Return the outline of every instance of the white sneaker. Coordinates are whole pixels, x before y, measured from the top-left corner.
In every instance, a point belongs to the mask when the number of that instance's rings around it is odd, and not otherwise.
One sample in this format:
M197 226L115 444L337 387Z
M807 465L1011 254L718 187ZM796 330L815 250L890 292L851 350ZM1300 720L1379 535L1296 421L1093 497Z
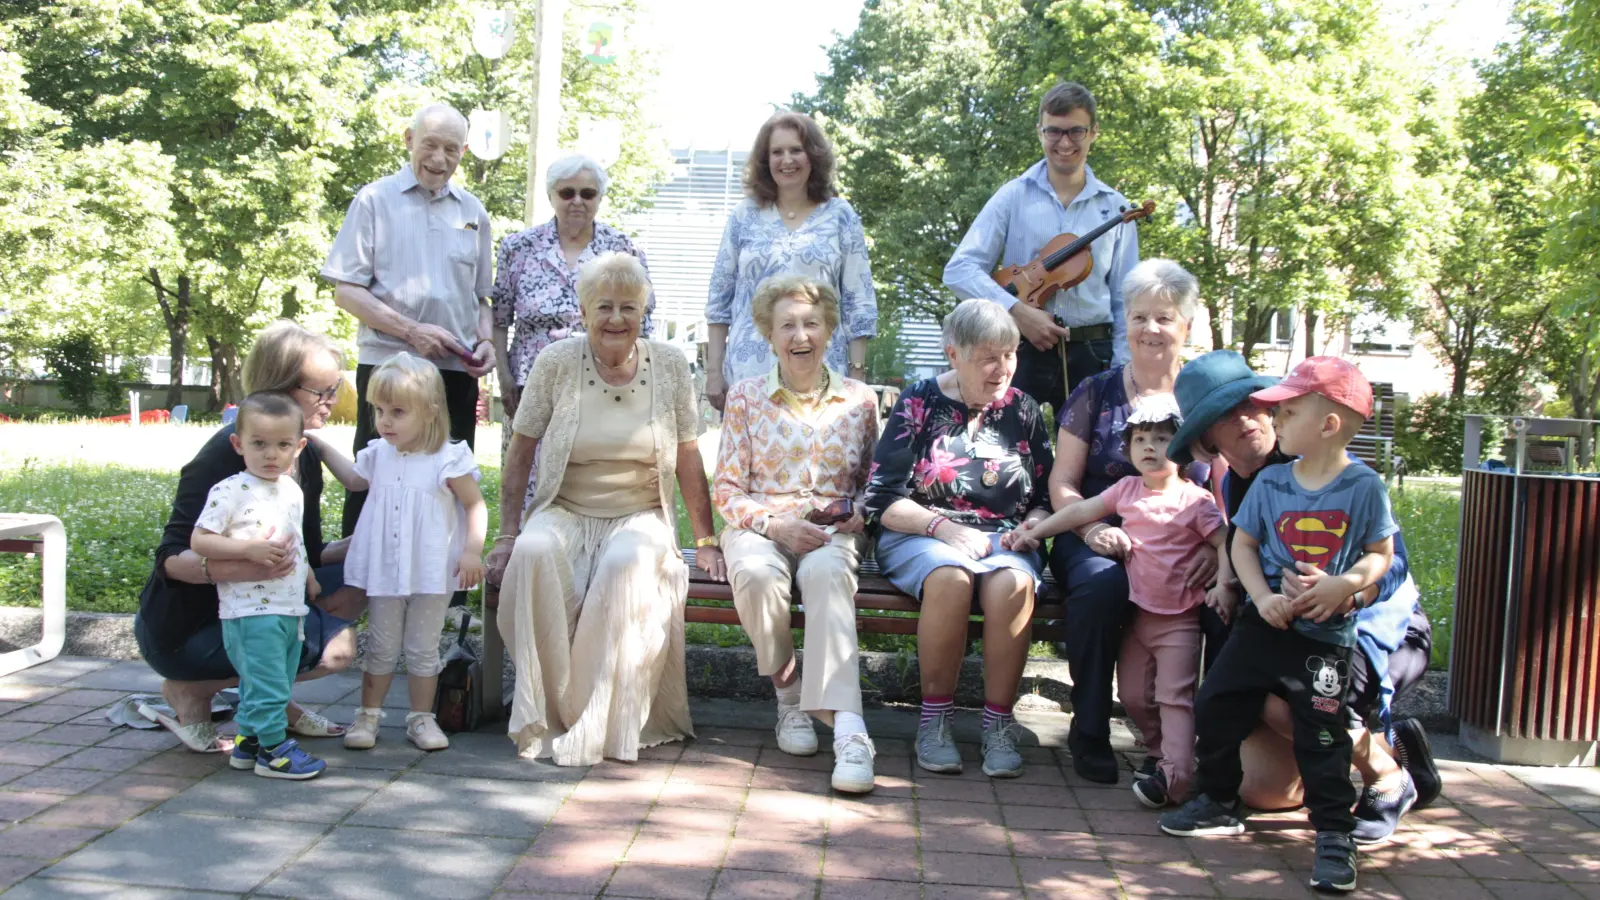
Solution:
M846 735L835 740L833 747L836 759L831 778L832 787L839 792L864 794L873 791L875 775L873 764L875 749L869 737L860 733Z
M383 714L382 709L359 708L353 722L346 730L343 736L343 744L346 749L359 750L371 749L375 746L379 731L379 724Z
M413 744L426 751L434 751L448 749L449 740L439 727L433 713L414 716L408 716L407 731L408 737Z
M778 708L778 718L776 733L779 749L792 756L813 756L819 748L811 717L797 706L785 706L780 704Z

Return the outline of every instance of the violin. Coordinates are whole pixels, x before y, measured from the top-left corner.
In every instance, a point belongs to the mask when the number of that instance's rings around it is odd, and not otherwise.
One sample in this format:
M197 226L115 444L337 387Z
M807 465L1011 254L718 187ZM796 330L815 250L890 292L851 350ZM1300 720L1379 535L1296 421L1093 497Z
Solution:
M1068 233L1059 235L1044 246L1037 257L1028 264L1008 266L996 271L992 276L1006 291L1034 308L1043 308L1047 300L1058 291L1073 287L1084 281L1093 270L1092 242L1116 226L1150 216L1155 210L1154 201L1147 201L1141 206L1122 209L1120 215L1109 219L1082 237Z

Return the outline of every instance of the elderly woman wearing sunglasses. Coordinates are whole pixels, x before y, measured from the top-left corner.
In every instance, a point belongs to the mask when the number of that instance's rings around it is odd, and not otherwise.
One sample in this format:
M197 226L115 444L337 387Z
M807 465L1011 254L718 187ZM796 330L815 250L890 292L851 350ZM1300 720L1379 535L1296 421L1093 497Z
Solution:
M602 254L614 251L628 254L645 263L645 256L624 233L595 219L610 180L606 171L596 160L578 153L555 160L546 171L548 196L556 212L552 220L504 238L500 244L493 292L494 342L504 410L508 421L516 414L520 394L539 353L552 343L584 331L576 287L579 266ZM654 299L653 292L647 299L641 337L650 336ZM511 428L504 428L503 445L509 442Z

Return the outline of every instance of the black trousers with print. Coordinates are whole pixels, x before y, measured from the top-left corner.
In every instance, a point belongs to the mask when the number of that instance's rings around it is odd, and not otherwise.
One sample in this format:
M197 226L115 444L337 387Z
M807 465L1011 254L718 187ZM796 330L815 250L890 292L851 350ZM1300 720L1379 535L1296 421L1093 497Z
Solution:
M1351 811L1358 794L1350 779L1352 747L1343 708L1349 683L1348 649L1304 636L1293 629L1279 630L1264 622L1253 605L1243 603L1235 627L1203 681L1196 700L1197 760L1196 790L1226 805L1236 798L1243 778L1239 747L1258 725L1266 696L1276 694L1287 702L1293 722L1293 746L1311 822L1316 831L1352 832L1355 822Z

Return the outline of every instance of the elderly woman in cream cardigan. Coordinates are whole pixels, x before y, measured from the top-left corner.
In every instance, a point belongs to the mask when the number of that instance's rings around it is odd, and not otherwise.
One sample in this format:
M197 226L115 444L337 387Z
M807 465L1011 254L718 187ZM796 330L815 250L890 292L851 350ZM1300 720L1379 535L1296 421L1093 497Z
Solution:
M688 362L676 347L640 338L650 287L646 272L634 256L608 252L584 265L576 287L586 333L556 342L541 352L522 392L503 469L501 531L488 558L488 581L501 583L499 625L517 674L508 732L524 758L550 758L558 765L590 765L606 758L635 761L641 748L692 736L684 664L684 611L689 575L678 548L673 484L680 488L696 537L695 564L714 579L725 580L725 565L716 543L705 467L696 440L698 413ZM524 505L526 485L537 456L536 489Z

